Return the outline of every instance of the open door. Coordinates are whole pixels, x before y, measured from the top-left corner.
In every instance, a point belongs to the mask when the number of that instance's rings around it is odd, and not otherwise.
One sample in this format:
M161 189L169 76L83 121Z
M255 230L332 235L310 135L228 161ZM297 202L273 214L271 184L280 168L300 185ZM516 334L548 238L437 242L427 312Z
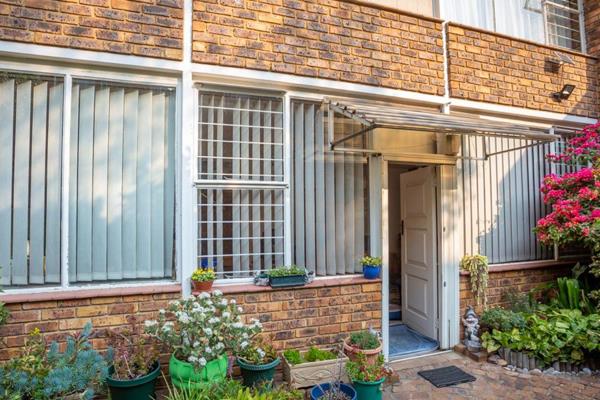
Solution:
M402 320L411 328L433 339L437 339L437 293L436 270L437 250L436 241L435 176L433 167L426 167L400 174L401 212L402 223L401 236L402 304Z

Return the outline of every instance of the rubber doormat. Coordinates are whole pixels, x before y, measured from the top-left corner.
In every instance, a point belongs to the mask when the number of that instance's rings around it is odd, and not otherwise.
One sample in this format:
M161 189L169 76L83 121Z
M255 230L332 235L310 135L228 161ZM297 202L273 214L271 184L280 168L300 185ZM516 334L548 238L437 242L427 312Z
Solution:
M418 372L418 374L438 388L440 388L454 385L468 382L472 382L476 380L475 376L468 374L456 366L451 366Z

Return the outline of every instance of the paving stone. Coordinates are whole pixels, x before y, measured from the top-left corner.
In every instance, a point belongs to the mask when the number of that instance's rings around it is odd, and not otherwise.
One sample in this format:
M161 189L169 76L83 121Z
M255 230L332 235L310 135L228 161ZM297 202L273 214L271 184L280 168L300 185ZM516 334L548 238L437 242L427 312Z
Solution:
M512 399L518 400L575 399L579 400L600 399L600 383L598 376L568 375L549 375L533 370L528 373L522 373L506 370L501 366L490 363L478 363L463 355L457 357L443 354L413 360L401 361L392 364L395 370L399 371L400 383L385 389L383 400L426 399L471 399L475 400ZM462 384L445 388L437 388L416 374L420 371L441 367L454 365L477 378L476 382Z

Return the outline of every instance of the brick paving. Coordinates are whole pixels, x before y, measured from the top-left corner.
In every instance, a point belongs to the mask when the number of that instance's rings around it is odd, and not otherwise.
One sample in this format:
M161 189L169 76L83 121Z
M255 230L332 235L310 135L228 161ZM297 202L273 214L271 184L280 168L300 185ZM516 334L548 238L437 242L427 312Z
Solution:
M427 399L517 399L521 400L538 399L600 399L600 377L596 376L579 377L571 376L537 376L509 371L490 363L478 363L464 356L454 353L446 353L437 355L392 363L393 368L399 373L400 382L385 389L384 400ZM418 371L454 365L473 375L478 379L474 382L462 384L446 388L437 388L416 374Z

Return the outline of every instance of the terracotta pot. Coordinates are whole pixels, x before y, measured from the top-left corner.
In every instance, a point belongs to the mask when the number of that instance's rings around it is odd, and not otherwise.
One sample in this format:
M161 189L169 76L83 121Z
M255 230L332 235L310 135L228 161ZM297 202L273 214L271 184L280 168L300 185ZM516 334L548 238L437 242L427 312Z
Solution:
M351 361L356 361L358 353L363 353L366 357L366 362L371 365L376 363L378 357L382 350L382 342L376 349L367 350L359 349L348 344L350 338L347 338L344 342L344 352L348 357Z
M214 281L193 281L192 279L192 287L193 291L204 292L208 291L212 288L213 284Z

